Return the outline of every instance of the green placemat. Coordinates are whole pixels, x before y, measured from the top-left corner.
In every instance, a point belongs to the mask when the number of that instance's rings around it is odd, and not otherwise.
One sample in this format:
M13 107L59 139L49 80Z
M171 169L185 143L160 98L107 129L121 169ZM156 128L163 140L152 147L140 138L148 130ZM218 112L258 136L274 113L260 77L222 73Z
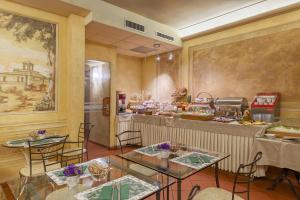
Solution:
M114 189L112 185L106 186L103 187L100 192L99 200L112 200L112 196L114 197L113 200L118 200L118 194L120 195L120 199L122 200L125 199L129 199L129 188L128 184L124 184L119 186L119 189L117 188ZM120 192L118 191L120 188ZM113 194L114 192L114 196ZM90 198L92 198L91 196Z
M8 144L12 145L16 145L25 143L26 142L27 144L28 140L29 139L20 139L16 140L8 141Z
M140 153L145 154L149 156L155 156L159 154L160 153L160 149L158 149L158 145L152 145L154 146L149 146L137 149L135 151Z
M87 190L76 195L75 196L76 199L81 200L112 200L112 196L115 196L114 197L113 200L117 200L118 198L118 190L114 187L118 185L121 189L120 194L121 200L136 200L141 199L146 196L158 190L159 189L158 187L148 183L135 177L130 175L127 175L110 182L106 183L97 187ZM113 194L114 191L114 195Z
M187 154L170 160L170 161L196 169L200 169L217 161L219 159L216 157L212 156L202 153L196 152L192 152Z
M48 172L45 173L58 185L61 185L66 184L66 177L63 172L65 168L62 168L60 169ZM86 177L91 176L91 175L88 169L88 162L86 163L84 163L76 165L77 166L82 166L83 170L83 174L79 176L81 177L79 178L83 178Z

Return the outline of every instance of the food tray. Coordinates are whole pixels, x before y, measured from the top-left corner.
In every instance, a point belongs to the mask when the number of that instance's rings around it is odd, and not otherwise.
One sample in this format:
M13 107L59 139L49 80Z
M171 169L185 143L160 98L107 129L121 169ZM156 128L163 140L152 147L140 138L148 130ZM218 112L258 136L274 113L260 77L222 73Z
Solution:
M272 133L276 135L276 137L280 138L287 137L295 137L300 138L300 128L298 127L279 126L274 126L276 127L272 127L268 129L267 130L268 133Z
M214 116L212 115L200 115L186 114L182 114L181 117L183 119L193 120L206 121L210 121L214 119Z

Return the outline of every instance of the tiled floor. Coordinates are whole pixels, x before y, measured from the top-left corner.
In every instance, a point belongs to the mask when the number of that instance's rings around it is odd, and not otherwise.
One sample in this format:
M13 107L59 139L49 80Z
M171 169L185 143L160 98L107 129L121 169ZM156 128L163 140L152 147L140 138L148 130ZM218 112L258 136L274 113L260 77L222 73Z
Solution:
M271 183L270 178L260 178L255 180L255 182L251 186L251 190L250 199L253 200L294 200L296 199L290 189L287 183L283 183L278 186L274 191L270 191L266 189ZM214 172L212 168L211 169L207 169L192 176L183 182L182 189L183 200L185 200L188 194L192 187L192 185L197 184L201 186L201 190L207 187L214 187L215 185ZM120 153L120 150L109 150L105 148L95 144L91 143L90 146L89 153L90 159L91 159L108 155L112 155ZM220 183L221 187L227 190L231 191L232 189L233 178L233 174L221 171L220 172ZM279 171L276 169L272 169L269 174L273 174L272 176L276 175ZM172 188L174 196L174 199L176 199L176 184ZM300 184L295 183L298 192L300 193ZM246 195L240 195L243 197L246 199Z
M268 178L260 178L255 180L255 182L251 185L251 189L250 200L296 200L287 183L283 183L278 186L275 191L270 191L266 189L271 184L271 180ZM201 190L208 187L214 187L215 185L214 171L213 168L208 168L198 173L183 181L182 186L182 200L186 200L189 193L193 185L197 184L201 186ZM89 159L91 159L111 155L119 154L121 150L109 150L103 147L93 143L90 143L89 148ZM220 170L220 182L221 188L232 191L232 187L233 179L234 175ZM10 199L14 198L9 198L10 190L6 185L1 185L4 190L0 191L0 198L4 198L3 194L5 190L5 195ZM171 198L177 200L176 196L177 192L176 189L177 185L175 183L172 187ZM276 176L278 173L278 169L272 168L269 172L269 176ZM300 185L295 181L296 189L300 195ZM147 199L154 200L154 196ZM246 195L241 195L242 197L246 199ZM129 151L133 149L127 149Z

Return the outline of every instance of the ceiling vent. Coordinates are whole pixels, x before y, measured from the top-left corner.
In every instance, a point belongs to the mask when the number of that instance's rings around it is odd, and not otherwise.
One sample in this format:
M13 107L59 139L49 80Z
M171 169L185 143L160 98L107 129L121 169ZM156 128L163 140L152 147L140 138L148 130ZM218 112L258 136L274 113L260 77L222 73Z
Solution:
M156 36L170 41L174 41L174 37L170 36L160 32L156 32Z
M149 53L155 51L155 49L143 46L139 46L130 50L138 53L143 53L144 54Z
M143 32L145 32L145 28L144 25L139 24L128 20L125 20L125 27L128 28Z

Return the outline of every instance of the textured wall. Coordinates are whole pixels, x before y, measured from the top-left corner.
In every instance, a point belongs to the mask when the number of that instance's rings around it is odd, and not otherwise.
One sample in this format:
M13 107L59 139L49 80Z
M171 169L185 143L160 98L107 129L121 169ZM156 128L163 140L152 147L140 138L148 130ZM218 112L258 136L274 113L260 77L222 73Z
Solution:
M116 100L116 91L119 90L125 91L129 96L134 93L139 93L141 90L141 71L142 63L141 59L127 56L118 55L115 48L87 41L85 51L86 49L86 60L94 60L105 61L110 63L111 71L111 104L110 127L110 136L104 138L103 142L97 141L95 142L108 146L108 144L113 147L115 140L115 134Z
M300 104L300 50L300 28L296 28L246 39L234 39L220 44L216 43L204 48L199 47L193 51L192 65L192 81L193 95L195 95L200 91L206 91L210 93L215 97L234 96L242 96L247 98L250 103L257 92L280 92L282 96L283 109L298 109ZM295 115L287 115L287 117L291 117Z
M132 95L137 94L141 94L142 82L142 75L141 77L142 69L142 60L143 59L134 57L122 55L118 55L117 58L117 87L116 85L117 90L120 90L126 93L127 97L126 101L128 102L128 101Z
M6 10L22 14L22 15L56 23L59 25L58 34L58 54L57 77L57 94L58 106L56 112L50 112L19 114L4 114L0 115L0 143L4 143L8 140L27 137L29 133L36 129L47 129L49 132L59 134L69 134L71 138L76 139L79 123L83 121L83 86L84 50L85 41L84 30L84 18L72 15L67 18L45 12L5 1L0 0L0 8ZM16 149L10 149L0 146L0 182L17 177L20 168L24 167L24 157L21 151Z
M143 63L142 78L142 87L146 94L151 94L153 98L161 102L171 102L172 100L171 95L174 90L179 87L179 80L181 75L179 69L180 71L181 59L181 52L179 51L174 52L174 59L170 61L168 58L168 54L164 54L160 55L161 59L160 62L156 62L154 56L149 57L145 58Z

